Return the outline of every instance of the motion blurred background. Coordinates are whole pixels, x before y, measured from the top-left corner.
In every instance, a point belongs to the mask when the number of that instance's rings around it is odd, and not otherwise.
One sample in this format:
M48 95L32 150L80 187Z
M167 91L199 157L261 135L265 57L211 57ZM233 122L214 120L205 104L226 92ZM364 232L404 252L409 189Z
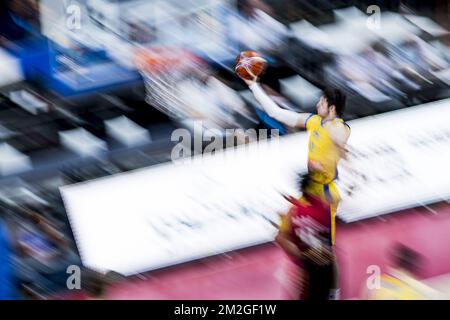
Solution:
M450 289L449 213L450 175L448 169L450 137L450 1L423 1L182 0L2 0L0 23L0 298L11 299L87 298L87 290L68 290L68 266L75 265L107 275L105 297L112 299L282 299L286 284L284 273L285 257L272 243L278 213L287 208L277 191L297 192L292 187L294 172L306 169L306 134L293 132L263 112L245 85L234 74L235 57L243 50L256 50L270 62L261 82L282 107L300 112L313 112L323 89L328 86L341 87L348 95L344 117L352 127L355 167L367 175L357 176L343 167L341 189L344 194L337 237L343 299L364 298L368 266L379 266L382 272L388 271L392 246L400 242L422 255L423 264L417 276L447 297ZM217 157L179 166L171 162L172 149L179 141L171 138L175 129L185 129L194 140L199 134L195 128L199 123L202 131L224 140L229 134L226 129L279 129L280 145L272 150L268 141L225 160ZM245 144L245 137L238 136L233 145Z

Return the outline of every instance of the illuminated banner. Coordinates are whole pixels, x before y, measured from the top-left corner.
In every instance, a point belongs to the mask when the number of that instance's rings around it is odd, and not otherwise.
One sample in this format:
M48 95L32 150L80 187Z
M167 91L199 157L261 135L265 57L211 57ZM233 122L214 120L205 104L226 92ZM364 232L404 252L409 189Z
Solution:
M279 192L298 195L295 185L296 173L306 170L307 134L303 132L275 140L263 141L210 155L198 156L187 164L169 163L61 188L61 192L84 265L101 270L112 270L128 275L142 272L271 241L277 231L271 222L279 223L278 213L283 213L289 205ZM450 117L450 100L430 104L350 122L352 133L349 143L353 153L347 165L342 164L339 169L342 202L337 215L344 221L351 222L447 198L450 194L450 174L447 167L450 159L450 127L447 122Z
M338 210L338 216L347 223L391 212L435 202L450 199L450 172L448 168L450 161L450 99L427 104L354 121L350 123L352 130L349 144L356 154L349 159L349 166L340 166L338 182L342 198L342 202Z
M291 180L290 172L298 170L300 161L295 155L288 164L281 165L279 154L306 153L306 136L293 136L280 141L284 143L270 142L252 144L236 150L228 150L215 156L196 157L190 164L164 164L127 173L61 188L61 192L83 263L92 268L102 270L113 270L127 275L167 266L271 241L277 231L268 220L278 222L278 213L286 210L289 205L277 191L295 192L294 184L287 186L286 182ZM296 150L290 150L294 144Z

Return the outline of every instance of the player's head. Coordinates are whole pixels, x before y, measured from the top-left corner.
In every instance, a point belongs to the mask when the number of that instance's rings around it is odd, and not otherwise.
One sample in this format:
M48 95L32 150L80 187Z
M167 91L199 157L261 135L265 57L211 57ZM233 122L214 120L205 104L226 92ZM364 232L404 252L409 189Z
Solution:
M346 101L346 96L341 90L337 89L330 88L326 88L323 93L316 106L317 110L317 114L324 119L330 115L341 117L345 109Z
M105 275L101 274L89 269L87 269L86 271L85 269L83 288L84 288L87 295L93 298L102 298L105 293L105 288L107 284L106 278Z
M309 174L310 173L299 173L297 177L297 187L298 187L300 192L304 195L307 195L307 191L311 181Z
M249 0L237 0L237 4L236 2L238 12L247 17L249 17L253 16L253 9L251 5Z
M393 258L393 267L406 271L412 274L416 274L420 271L421 258L420 254L408 247L402 244L396 244L393 249L392 260Z

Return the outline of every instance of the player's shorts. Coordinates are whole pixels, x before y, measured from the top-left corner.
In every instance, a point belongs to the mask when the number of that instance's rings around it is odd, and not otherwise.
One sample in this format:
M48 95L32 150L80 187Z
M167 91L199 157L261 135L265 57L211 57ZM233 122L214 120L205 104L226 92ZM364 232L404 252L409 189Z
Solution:
M332 246L335 242L335 220L337 208L339 203L341 199L338 189L334 182L330 182L329 184L325 184L317 183L312 181L308 188L308 193L318 197L330 205L331 225L331 236Z
M329 296L330 290L333 286L334 282L334 272L333 263L325 265L319 265L305 258L303 265L305 271L303 275L304 276L301 300L319 300L321 301L328 300Z

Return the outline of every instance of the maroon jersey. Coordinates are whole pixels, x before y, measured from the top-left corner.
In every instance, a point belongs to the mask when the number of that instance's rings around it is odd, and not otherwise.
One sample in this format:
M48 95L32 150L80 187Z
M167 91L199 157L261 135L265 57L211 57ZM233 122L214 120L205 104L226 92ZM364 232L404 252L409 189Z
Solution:
M289 219L288 224L290 227L290 233L292 238L302 251L311 248L324 248L331 247L331 217L329 205L318 198L311 196L307 196L298 201L297 201L289 213L287 218Z

